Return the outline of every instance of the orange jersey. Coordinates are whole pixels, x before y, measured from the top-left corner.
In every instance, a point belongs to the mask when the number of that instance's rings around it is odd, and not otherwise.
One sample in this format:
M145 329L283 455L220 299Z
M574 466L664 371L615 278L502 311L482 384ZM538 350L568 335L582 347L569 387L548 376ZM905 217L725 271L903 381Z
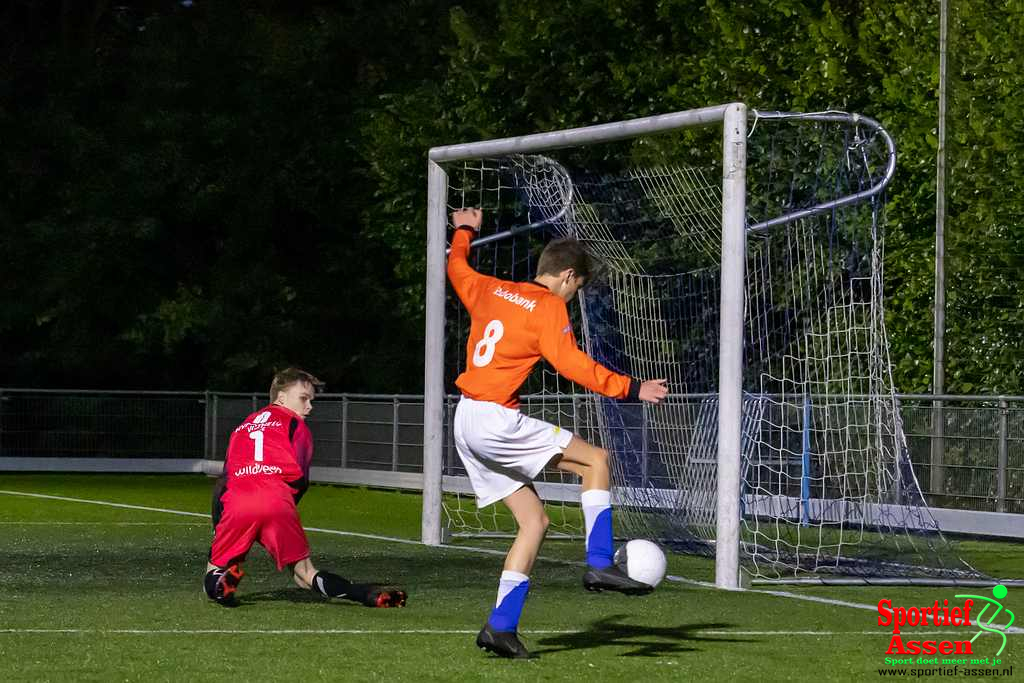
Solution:
M467 346L467 368L455 381L464 395L475 400L491 401L513 409L519 406L518 391L542 356L563 376L593 391L612 398L625 398L638 388L630 377L613 372L594 361L578 347L569 319L566 303L542 285L535 283L516 283L482 275L474 270L467 261L471 237L469 229L458 229L452 240L447 270L452 285L471 316L471 328Z

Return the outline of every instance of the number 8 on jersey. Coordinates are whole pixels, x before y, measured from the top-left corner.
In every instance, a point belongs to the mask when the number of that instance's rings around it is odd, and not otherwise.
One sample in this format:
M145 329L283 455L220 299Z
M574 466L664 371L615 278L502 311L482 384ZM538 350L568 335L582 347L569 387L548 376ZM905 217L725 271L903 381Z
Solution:
M486 325L482 339L475 345L472 362L477 367L485 367L492 361L495 351L496 344L504 335L504 326L500 320L494 319Z

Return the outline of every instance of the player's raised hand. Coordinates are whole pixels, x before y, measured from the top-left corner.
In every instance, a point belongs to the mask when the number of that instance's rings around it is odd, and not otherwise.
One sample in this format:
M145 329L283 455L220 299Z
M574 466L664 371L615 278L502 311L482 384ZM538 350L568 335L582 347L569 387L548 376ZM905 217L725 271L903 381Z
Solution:
M653 403L658 403L668 395L667 379L654 379L645 381L641 384L638 395L641 401Z
M478 208L464 208L453 212L452 217L452 223L455 228L468 227L479 233L482 222L482 210Z

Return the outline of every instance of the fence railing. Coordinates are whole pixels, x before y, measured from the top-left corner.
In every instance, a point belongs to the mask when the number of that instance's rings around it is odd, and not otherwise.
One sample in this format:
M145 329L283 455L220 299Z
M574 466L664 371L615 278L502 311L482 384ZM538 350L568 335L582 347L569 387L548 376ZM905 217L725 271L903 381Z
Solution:
M18 459L81 459L85 458L220 461L233 428L246 416L267 402L264 393L91 391L0 389L0 469ZM917 477L931 507L969 510L1024 513L1024 397L900 395L899 399L910 456ZM423 397L417 395L321 394L308 420L315 440L317 466L414 474L422 471ZM555 408L562 415L578 415L576 408L582 397L563 397L566 405ZM445 453L446 469L458 468L449 428ZM584 425L572 424L571 428L589 438ZM938 443L941 461L935 461L934 443ZM454 410L454 398L447 402L448 416ZM546 409L550 409L551 396L545 398ZM936 420L941 420L941 430L935 430Z
M901 415L915 473L931 505L938 507L1005 512L1024 513L1024 397L1011 397L906 395L900 397Z

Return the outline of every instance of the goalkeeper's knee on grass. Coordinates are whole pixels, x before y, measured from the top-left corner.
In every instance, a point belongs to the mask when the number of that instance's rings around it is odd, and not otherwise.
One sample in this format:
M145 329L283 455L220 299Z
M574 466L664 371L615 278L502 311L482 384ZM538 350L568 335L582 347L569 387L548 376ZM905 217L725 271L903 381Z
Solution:
M236 563L224 568L217 568L209 570L204 577L204 590L209 598L221 604L230 605L234 602L234 595L244 573Z

